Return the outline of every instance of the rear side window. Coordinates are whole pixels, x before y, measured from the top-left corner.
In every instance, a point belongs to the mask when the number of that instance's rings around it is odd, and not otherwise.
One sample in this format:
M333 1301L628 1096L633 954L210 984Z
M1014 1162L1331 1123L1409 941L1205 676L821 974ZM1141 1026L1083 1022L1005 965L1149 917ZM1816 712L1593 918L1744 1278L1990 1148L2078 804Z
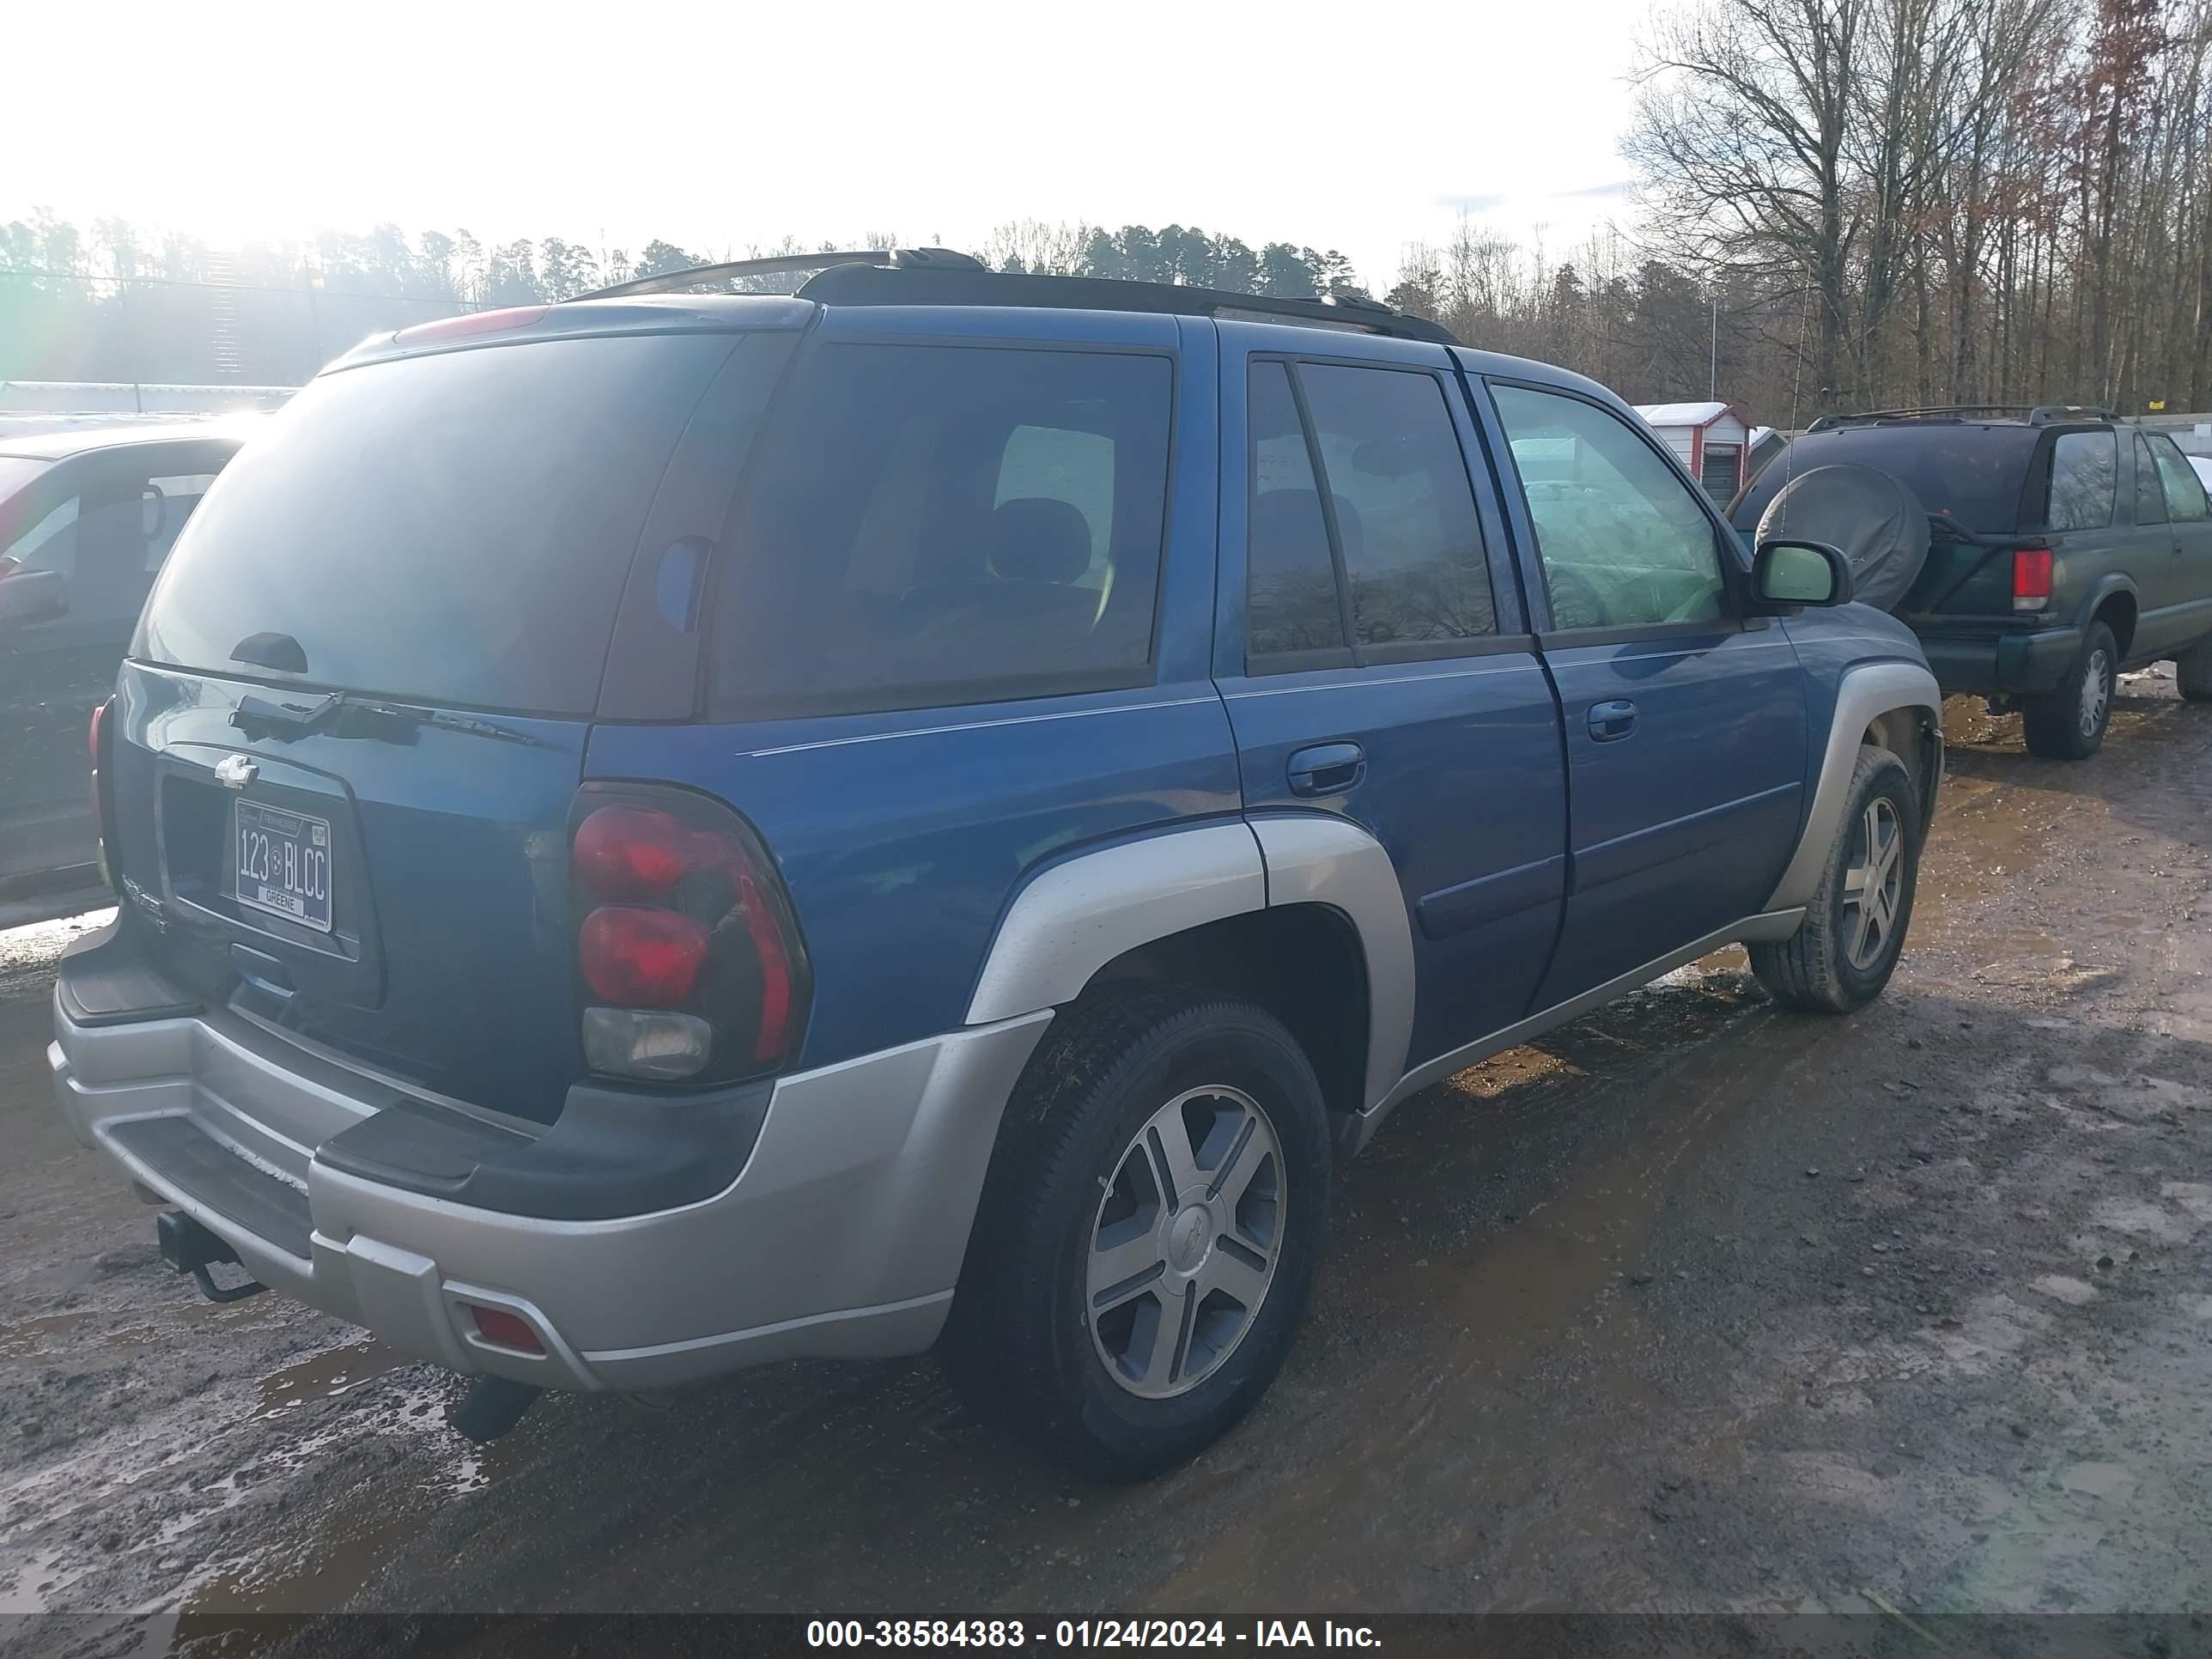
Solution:
M2024 489L2039 434L2025 425L1956 425L1931 422L1812 432L1795 440L1762 470L1729 510L1730 522L1740 531L1753 531L1772 497L1791 479L1819 465L1862 464L1895 475L1912 490L1928 513L1947 517L1981 534L2012 535L2019 531Z
M1249 505L1247 660L1317 650L1341 649L1347 644L1328 531L1309 447L1292 392L1286 363L1262 360L1250 367L1249 401L1250 498Z
M1497 626L1479 525L1468 477L1442 385L1428 373L1316 363L1298 368L1330 493L1359 645L1382 646L1468 640L1492 633Z
M2205 520L2209 514L2205 486L2171 440L2161 434L2147 440L2163 487L2164 498L2174 521L2194 522Z
M930 707L1149 683L1164 525L1173 390L1173 366L1162 356L1088 351L827 342L801 361L763 440L722 574L714 648L716 708L723 717Z
M2137 526L2164 525L2169 521L2167 506L2149 444L2139 434L2135 438L2136 462L2135 517Z
M251 635L289 635L306 656L305 682L440 703L574 716L593 710L614 617L641 528L667 461L708 380L733 349L730 336L696 333L571 338L451 351L366 365L317 379L253 437L187 519L148 606L133 654L206 672L266 676L232 654Z
M2054 532L2106 527L2112 523L2118 471L2117 433L2109 428L2098 431L2063 433L2054 441L2046 526Z

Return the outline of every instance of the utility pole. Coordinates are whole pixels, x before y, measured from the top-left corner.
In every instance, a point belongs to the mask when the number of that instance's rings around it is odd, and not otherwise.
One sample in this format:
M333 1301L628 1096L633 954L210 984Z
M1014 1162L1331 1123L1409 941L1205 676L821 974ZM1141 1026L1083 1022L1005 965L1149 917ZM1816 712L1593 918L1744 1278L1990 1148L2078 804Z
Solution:
M1717 401L1717 324L1718 301L1716 295L1712 301L1711 322L1711 371L1709 397L1714 401Z

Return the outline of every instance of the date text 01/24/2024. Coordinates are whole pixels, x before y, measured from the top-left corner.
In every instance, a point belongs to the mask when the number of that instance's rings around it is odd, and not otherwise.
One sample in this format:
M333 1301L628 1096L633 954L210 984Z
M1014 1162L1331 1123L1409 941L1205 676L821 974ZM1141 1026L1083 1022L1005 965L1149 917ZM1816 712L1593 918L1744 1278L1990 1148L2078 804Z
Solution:
M809 1648L1019 1648L1033 1644L1061 1648L1221 1648L1233 1644L1258 1648L1316 1647L1373 1649L1382 1645L1370 1626L1300 1620L1255 1620L1246 1627L1219 1620L1176 1620L1151 1619L1059 1620L1048 1626L1017 1620L967 1620L938 1619L904 1620L810 1620L805 1631Z

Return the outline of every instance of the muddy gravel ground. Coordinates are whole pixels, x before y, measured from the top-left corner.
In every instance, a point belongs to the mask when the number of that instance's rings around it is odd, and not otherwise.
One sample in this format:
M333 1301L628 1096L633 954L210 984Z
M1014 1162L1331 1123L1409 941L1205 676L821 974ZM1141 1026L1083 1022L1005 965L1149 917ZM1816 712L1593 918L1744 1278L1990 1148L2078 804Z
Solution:
M78 922L0 936L0 1610L142 1613L131 1626L71 1626L83 1651L220 1646L252 1613L352 1610L774 1610L864 1616L1534 1610L2205 1613L2212 1593L2212 719L2156 674L2130 678L2105 751L2077 766L2029 759L2013 720L1952 705L1950 773L1903 968L1881 1002L1848 1022L1777 1013L1728 952L1411 1102L1340 1181L1334 1245L1307 1331L1270 1398L1243 1428L1180 1474L1135 1489L1072 1485L1003 1443L952 1401L931 1362L762 1370L646 1408L613 1398L548 1397L505 1442L471 1449L443 1425L459 1384L274 1296L213 1307L157 1261L149 1212L71 1141L48 1106L44 1049L52 960ZM53 1620L14 1622L15 1645L56 1638ZM347 1625L312 1627L307 1650L345 1646Z

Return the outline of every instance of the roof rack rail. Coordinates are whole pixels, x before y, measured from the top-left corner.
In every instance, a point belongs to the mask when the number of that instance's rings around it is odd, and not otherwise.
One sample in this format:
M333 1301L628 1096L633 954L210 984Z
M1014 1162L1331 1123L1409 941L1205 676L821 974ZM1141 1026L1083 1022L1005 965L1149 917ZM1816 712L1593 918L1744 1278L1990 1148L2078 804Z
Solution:
M2075 420L2120 422L2127 418L2099 404L2041 404L2034 407L2029 413L2029 424L2039 426Z
M1299 298L1237 293L1199 287L1090 277L992 271L978 264L941 263L905 264L845 262L824 269L799 289L799 296L826 303L860 305L958 305L1139 312L1269 322L1289 322L1447 344L1462 343L1443 325L1362 295Z
M1844 426L1879 422L1883 421L1942 418L1956 419L1973 413L2033 417L2034 406L2002 404L1966 404L1925 406L1824 415L1816 419L1807 429L1808 433L1835 429Z
M896 248L822 252L714 263L653 274L573 296L562 303L669 292L744 276L819 270L846 264L906 268L934 268L981 272L988 269L969 255L944 248Z

